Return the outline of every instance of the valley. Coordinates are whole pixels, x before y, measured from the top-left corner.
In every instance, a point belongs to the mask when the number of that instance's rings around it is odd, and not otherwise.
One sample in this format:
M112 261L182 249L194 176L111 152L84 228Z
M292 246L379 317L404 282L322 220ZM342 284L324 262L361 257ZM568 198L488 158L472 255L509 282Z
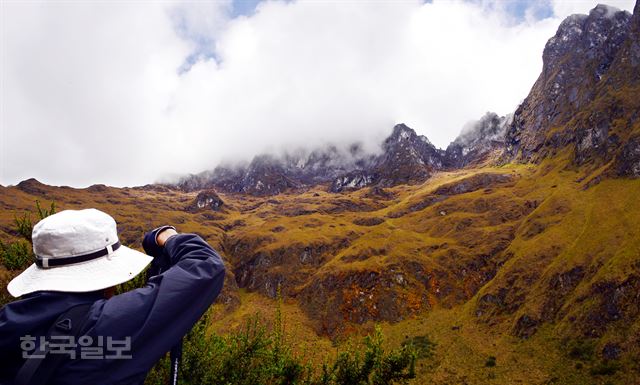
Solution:
M116 218L122 243L140 250L143 232L162 224L174 224L180 231L198 233L223 255L228 269L224 290L214 305L210 330L222 333L235 329L257 312L272 320L279 292L288 335L302 354L330 353L380 324L390 346L397 347L407 340L426 337L436 345L432 355L418 360L418 384L640 384L640 77L640 5L636 4L634 14L599 5L588 14L567 17L545 48L543 70L529 94L511 116L489 113L465 129L447 149L438 149L404 123L395 126L377 154L366 154L354 144L345 152L337 148L322 148L293 156L259 155L243 166L224 166L181 178L177 183L120 188L95 184L85 189L46 185L34 179L0 188L0 238L4 243L17 239L13 218L33 209L37 199L44 205L54 201L60 210L96 207ZM0 267L0 287L19 272Z

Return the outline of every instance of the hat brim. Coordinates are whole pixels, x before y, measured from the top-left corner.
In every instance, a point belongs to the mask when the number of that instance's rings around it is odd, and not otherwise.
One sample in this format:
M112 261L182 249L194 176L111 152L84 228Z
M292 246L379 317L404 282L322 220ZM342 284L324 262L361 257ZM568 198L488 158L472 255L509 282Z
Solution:
M146 254L121 245L113 254L93 260L81 263L44 269L33 264L9 283L7 289L12 296L17 297L37 291L88 292L108 288L130 280L137 276L154 259Z

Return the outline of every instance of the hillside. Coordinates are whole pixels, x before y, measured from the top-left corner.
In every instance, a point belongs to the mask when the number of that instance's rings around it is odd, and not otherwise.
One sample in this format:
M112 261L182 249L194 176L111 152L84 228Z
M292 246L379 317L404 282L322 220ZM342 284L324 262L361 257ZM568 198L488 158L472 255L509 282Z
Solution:
M56 202L60 209L95 207L112 214L118 223L122 242L138 249L144 230L169 222L184 232L198 232L225 256L229 272L223 295L218 299L212 330L229 331L257 310L272 313L278 286L284 298L285 321L301 350L329 351L351 336L370 332L378 322L395 346L412 337L427 336L437 344L434 357L420 361L418 384L640 384L640 150L640 2L632 15L600 5L586 15L574 15L565 20L545 48L543 72L513 116L501 117L490 113L465 129L447 149L438 149L406 125L396 125L378 154L365 154L356 145L347 156L338 149L319 150L298 158L257 156L247 166L225 167L186 177L179 184L121 188L97 185L84 189L48 186L32 179L10 187L0 187L0 240L14 239L13 216L33 208L35 200ZM16 273L2 270L2 287Z

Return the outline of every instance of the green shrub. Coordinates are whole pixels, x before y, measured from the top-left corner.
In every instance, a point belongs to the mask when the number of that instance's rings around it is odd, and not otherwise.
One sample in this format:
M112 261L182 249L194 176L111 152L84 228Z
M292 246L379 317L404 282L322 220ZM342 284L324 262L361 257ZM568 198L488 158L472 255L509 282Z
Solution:
M604 360L594 365L590 370L591 375L609 376L614 374L620 369L620 365L617 362L608 360Z
M30 244L24 241L19 241L6 245L0 241L0 263L9 270L22 270L28 267L32 263L34 259Z
M27 241L31 243L32 241L32 235L33 225L30 212L25 212L19 217L16 213L14 219L16 230L21 237ZM56 213L56 206L55 202L51 202L49 209L45 209L41 207L40 202L36 199L36 208L39 220L41 220L51 215Z
M413 348L417 356L417 358L421 359L428 358L432 356L435 349L436 344L432 341L426 336L415 336L410 338L408 337L402 344L402 346L407 346Z
M486 367L495 367L496 365L496 357L494 356L489 356L486 361L485 364Z
M589 361L593 358L595 351L595 342L591 340L578 340L569 344L569 357L576 360Z
M21 217L16 214L14 218L15 226L17 232L21 237L29 242L32 242L32 233L33 225L31 219L30 213L23 213Z
M195 326L183 341L183 356L179 383L194 384L251 385L257 384L272 385L361 385L406 384L410 379L415 378L415 352L408 346L388 352L384 352L382 333L378 328L374 335L365 337L362 351L353 348L339 353L333 363L326 363L318 370L302 357L296 356L292 351L291 346L284 338L284 329L278 309L273 329L268 330L264 323L256 316L249 320L242 329L225 335L207 334L206 329L208 322L206 314ZM149 372L145 385L165 384L169 376L169 359L165 357Z
M35 258L32 251L32 235L33 225L30 212L25 212L20 216L14 215L15 230L24 240L20 240L9 244L5 244L0 241L0 263L9 270L22 270L26 268L32 263ZM40 220L56 212L56 207L55 202L51 202L50 206L47 210L42 208L39 201L36 199L36 209Z
M364 353L352 348L346 351L339 353L333 365L324 365L322 374L317 384L351 385L378 385L399 383L404 384L415 377L415 368L416 354L411 346L406 345L399 349L385 354L383 347L383 338L381 329L377 328L372 336L365 337L364 344Z

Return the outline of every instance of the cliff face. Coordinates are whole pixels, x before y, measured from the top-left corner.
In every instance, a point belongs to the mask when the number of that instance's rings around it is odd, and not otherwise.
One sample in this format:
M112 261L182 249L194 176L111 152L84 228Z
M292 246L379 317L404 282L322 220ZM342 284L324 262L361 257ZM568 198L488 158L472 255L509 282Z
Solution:
M528 96L515 112L513 121L507 130L505 138L505 151L501 161L539 162L545 158L569 150L573 166L584 166L594 169L616 158L623 163L628 163L636 147L628 140L637 129L638 41L638 19L637 4L634 15L603 5L599 5L587 15L572 15L561 24L555 36L548 41L543 54L543 70Z

